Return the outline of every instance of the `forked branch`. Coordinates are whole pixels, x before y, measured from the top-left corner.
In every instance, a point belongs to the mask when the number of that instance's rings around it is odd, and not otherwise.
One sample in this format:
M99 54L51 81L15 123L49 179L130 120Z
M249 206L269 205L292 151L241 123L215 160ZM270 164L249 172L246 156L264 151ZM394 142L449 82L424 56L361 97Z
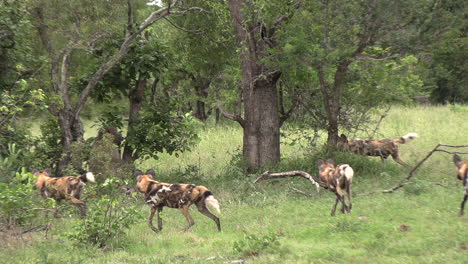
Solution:
M440 147L457 148L468 148L468 145L456 145L438 144L434 149L427 154L425 158L424 158L414 167L411 170L405 178L397 185L389 189L381 191L384 193L391 193L399 189L405 185L414 175L415 171L426 161L436 152L442 152L450 154L468 154L468 152L450 151L444 149L440 149Z
M324 187L322 188L328 189L328 186L320 180L306 172L302 171L294 171L275 173L271 173L268 171L266 171L258 177L253 181L254 184L260 181L268 179L286 178L291 177L302 177L311 181L312 184L316 186L317 190L319 190L319 187Z

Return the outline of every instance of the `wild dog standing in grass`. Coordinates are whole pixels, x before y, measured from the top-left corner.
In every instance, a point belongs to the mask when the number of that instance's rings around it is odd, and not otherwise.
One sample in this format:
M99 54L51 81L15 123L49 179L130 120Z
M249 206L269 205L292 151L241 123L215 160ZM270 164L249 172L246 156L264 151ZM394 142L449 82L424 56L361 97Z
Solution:
M42 197L46 199L51 198L55 200L59 203L63 200L69 200L73 205L77 206L80 211L82 217L86 217L86 206L85 202L81 200L81 196L83 192L85 183L89 181L90 182L95 182L95 179L93 173L83 171L80 176L67 176L58 178L50 177L51 173L51 169L46 169L41 172L36 169L33 169L33 174L38 177L35 186L39 190ZM54 215L57 216L58 214L58 207Z
M366 140L360 139L354 139L348 140L346 136L342 133L339 139L339 145L345 150L353 152L358 154L370 156L380 156L383 162L391 155L394 160L398 163L404 166L409 166L399 158L399 144L404 144L409 141L417 137L417 133L408 133L408 134L397 139L370 139Z
M457 178L461 180L463 184L464 188L464 197L462 203L461 202L460 216L464 216L464 210L465 204L468 198L468 161L462 161L460 157L458 155L454 155L453 160L457 168L456 167L457 173Z
M160 214L164 206L179 209L185 216L189 224L186 230L190 229L195 223L189 212L189 208L192 204L196 204L197 208L201 213L214 220L219 231L221 231L221 227L219 218L210 212L206 206L209 205L219 213L220 213L219 204L210 191L204 186L189 184L172 184L159 182L154 180L155 176L155 171L151 169L144 174L141 170L136 170L134 175L137 182L136 186L137 190L145 194L145 202L151 207L151 211L148 222L149 226L154 232L158 232L162 230L162 219L160 218ZM158 228L153 227L153 217L157 210L158 224Z
M336 195L336 200L332 210L331 215L334 216L335 214L337 205L339 201L343 204L341 210L343 214L346 210L350 214L352 207L352 199L351 197L352 193L351 186L354 173L352 167L347 164L340 164L335 167L335 163L333 159L328 159L325 161L321 159L316 161L321 181L325 183ZM349 202L349 206L346 205L345 200L344 194L343 190L346 190Z

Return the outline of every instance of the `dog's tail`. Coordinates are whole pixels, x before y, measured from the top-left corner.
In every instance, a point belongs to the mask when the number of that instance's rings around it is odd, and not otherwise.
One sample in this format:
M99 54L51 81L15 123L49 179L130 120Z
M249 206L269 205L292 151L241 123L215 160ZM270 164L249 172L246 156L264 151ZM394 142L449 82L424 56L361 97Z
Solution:
M413 133L408 133L408 134L403 136L400 138L395 140L395 142L402 144L404 144L411 140L416 138L417 137L418 137L417 133L411 132Z
M211 193L212 192L208 191L204 193L205 197L205 203L214 209L219 213L221 213L220 208L219 202L217 201Z
M350 165L346 164L341 164L343 165L339 165L339 167L338 167L340 175L345 177L348 182L351 183L354 175L354 171Z
M95 177L93 173L91 172L86 172L84 170L78 178L83 182L90 182L94 183L95 181Z

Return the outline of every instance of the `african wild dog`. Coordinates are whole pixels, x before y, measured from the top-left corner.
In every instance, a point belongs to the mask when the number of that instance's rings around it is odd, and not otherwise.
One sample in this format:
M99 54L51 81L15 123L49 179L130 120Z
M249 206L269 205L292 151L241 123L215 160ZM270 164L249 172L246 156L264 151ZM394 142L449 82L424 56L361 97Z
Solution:
M348 140L346 136L343 133L339 138L338 146L341 146L342 149L353 152L358 154L370 156L380 156L383 162L391 155L394 160L398 163L404 166L409 166L399 158L399 144L403 144L417 137L417 133L410 133L397 139L370 139L366 140L360 139L354 139Z
M215 209L220 214L219 204L210 191L204 186L189 184L172 184L159 182L154 180L155 176L155 171L151 169L144 174L141 170L136 170L134 175L137 182L136 186L137 190L145 194L145 201L151 208L151 210L148 222L149 227L155 232L158 232L162 230L162 219L160 218L160 214L164 206L171 208L177 208L184 214L189 224L185 230L189 230L195 223L190 214L189 213L189 208L192 204L196 204L197 208L201 213L215 221L219 232L221 231L221 227L219 218L210 212L206 206L209 205ZM158 224L158 228L153 227L153 217L157 210Z
M463 184L464 188L464 197L462 203L461 202L460 216L464 216L464 207L466 202L468 198L468 161L462 161L460 157L458 155L454 155L453 160L457 168L456 167L457 173L457 178L461 180Z
M343 204L341 210L343 214L346 210L350 214L352 207L352 201L351 194L352 196L351 186L354 173L352 167L347 164L340 164L336 166L333 159L327 159L326 161L319 159L316 163L319 170L320 179L334 192L336 196L336 200L332 210L331 215L334 216L335 214L337 205L339 201ZM346 205L343 190L346 190L349 202L349 206Z
M54 177L50 177L51 173L51 169L46 169L41 172L36 169L33 169L33 174L38 177L35 186L39 190L42 197L46 199L51 198L55 200L59 203L63 200L69 200L73 205L77 206L80 211L82 217L86 217L86 206L85 202L81 200L81 196L84 189L85 182L95 182L93 173L89 172L82 172L80 176L67 176L58 178ZM58 216L58 207L54 215Z

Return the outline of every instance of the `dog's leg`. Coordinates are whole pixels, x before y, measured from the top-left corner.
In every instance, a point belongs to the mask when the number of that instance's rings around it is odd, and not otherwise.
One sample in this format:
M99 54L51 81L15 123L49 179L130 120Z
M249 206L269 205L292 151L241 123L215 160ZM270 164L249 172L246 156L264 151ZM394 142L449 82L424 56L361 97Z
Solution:
M60 216L59 212L60 204L61 200L56 200L55 209L54 216L55 218L59 218Z
M409 165L400 159L399 154L397 153L393 153L391 154L393 159L398 163L403 166L408 167L409 167Z
M336 196L336 198L335 203L333 207L331 212L331 216L335 216L336 208L339 201L339 197L337 193Z
M344 213L348 211L348 208L345 202L345 198L344 193L341 188L338 182L338 186L336 188L336 194L340 201L342 206L341 207L341 212ZM336 209L336 204L335 206L335 211Z
M206 206L205 201L205 199L203 199L196 204L199 211L199 212L215 221L216 224L219 232L221 232L221 227L219 218L210 212Z
M160 220L159 212L160 212L159 208L153 207L151 207L150 215L149 217L148 224L151 229L155 232L157 233L157 232L161 231L162 227L162 223L161 221L161 226L159 226L160 222L159 220ZM154 227L153 224L153 217L157 210L158 212L158 225L159 229Z
M348 198L349 203L348 212L349 213L351 212L352 206L352 195L351 184L346 178L346 190Z
M161 211L162 213L163 207L158 207L157 215L158 219L158 228L161 232L162 228L162 218L160 216Z
M458 215L463 216L464 214L464 210L465 204L468 198L468 193L465 193L464 198L461 204L460 214Z
M182 213L183 213L187 220L189 225L188 226L185 230L186 231L190 230L190 229L195 223L189 212L189 206L191 205L185 205L180 209Z
M81 219L86 217L86 206L84 202L84 201L79 200L74 197L70 197L70 202L80 210Z

